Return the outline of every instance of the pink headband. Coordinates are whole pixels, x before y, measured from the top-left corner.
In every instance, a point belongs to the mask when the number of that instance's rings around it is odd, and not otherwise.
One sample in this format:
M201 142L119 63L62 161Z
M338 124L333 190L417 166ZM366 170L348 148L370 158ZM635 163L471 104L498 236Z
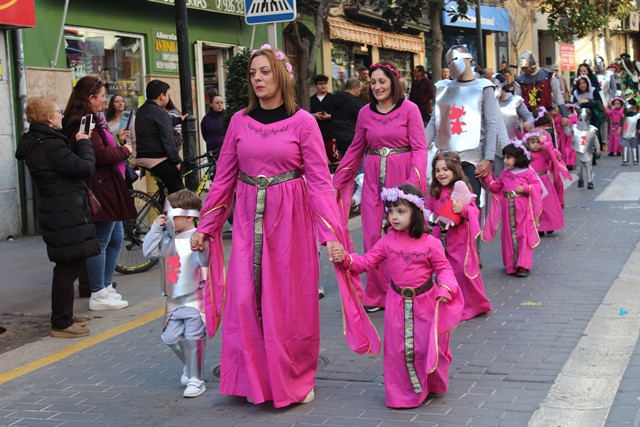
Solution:
M370 66L370 70L372 70L375 68L385 68L392 72L396 75L395 76L399 78L401 76L400 75L399 71L388 64L384 65L378 62L379 63L373 64Z
M280 61L284 64L285 68L289 74L290 79L293 80L294 77L293 72L293 68L291 64L287 62L285 54L281 51L276 50L272 48L270 44L265 44L260 47L260 49L256 49L251 51L251 55L253 55L264 50L272 50L276 59Z

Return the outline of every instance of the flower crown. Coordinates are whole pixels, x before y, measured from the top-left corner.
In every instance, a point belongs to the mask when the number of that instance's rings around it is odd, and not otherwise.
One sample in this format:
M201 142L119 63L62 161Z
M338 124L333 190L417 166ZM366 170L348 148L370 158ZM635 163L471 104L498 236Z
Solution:
M534 131L529 132L524 135L522 139L525 143L527 142L529 138L534 137L539 138L537 139L541 142L545 139L544 135L541 131L537 130L532 130Z
M255 49L251 51L251 55L253 55L264 50L272 50L276 59L280 61L284 64L286 70L289 74L290 79L293 80L294 77L292 65L288 62L287 62L285 54L281 51L273 49L270 44L263 44L259 49Z
M510 140L510 143L514 145L514 147L522 149L526 157L530 160L531 158L531 153L527 148L523 141L518 139L512 139L514 140Z
M615 101L619 101L624 107L625 101L622 97L618 96L616 96L611 99L611 102L612 106Z
M400 78L400 74L399 71L395 68L388 64L384 65L379 62L375 64L371 64L369 68L370 68L371 72L374 68L385 68L393 73L396 77Z
M541 119L544 115L546 112L547 114L547 109L543 106L539 106L538 109L538 113L536 117L536 121L537 120Z
M435 160L449 160L455 163L459 162L458 161L458 157L456 156L452 156L449 158L448 158L444 155L441 154L436 156Z
M407 194L405 193L397 187L392 188L383 188L380 194L382 201L395 202L399 199L403 199L413 204L418 207L423 213L426 220L431 214L429 210L425 208L424 199L416 195L412 194ZM389 210L385 206L385 211Z

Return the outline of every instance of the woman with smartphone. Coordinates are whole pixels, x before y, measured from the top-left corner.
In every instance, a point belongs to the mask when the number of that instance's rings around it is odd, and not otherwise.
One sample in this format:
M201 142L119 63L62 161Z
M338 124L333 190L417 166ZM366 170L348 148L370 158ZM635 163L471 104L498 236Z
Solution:
M135 133L131 124L135 114L131 111L126 109L127 107L126 102L123 96L119 94L115 94L110 99L106 113L106 120L111 134L118 138L121 143L127 142L131 142L132 145L135 145Z
M101 203L101 208L93 217L100 249L100 254L87 258L86 262L91 290L89 310L121 309L127 307L129 303L112 287L113 275L124 237L122 221L136 218L136 210L124 179L126 161L133 151L130 142L118 147L105 119L99 114L106 103L106 89L102 81L92 76L84 76L75 86L67 103L63 121L63 132L68 136L71 147L75 145L78 131L82 120L93 127L91 138L96 157L96 172L85 182Z

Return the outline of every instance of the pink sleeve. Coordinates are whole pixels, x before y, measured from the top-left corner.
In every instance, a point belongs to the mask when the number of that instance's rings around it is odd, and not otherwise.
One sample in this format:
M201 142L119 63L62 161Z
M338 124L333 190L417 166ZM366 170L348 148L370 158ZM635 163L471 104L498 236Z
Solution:
M358 274L373 269L386 259L387 255L385 250L386 240L384 235L382 238L378 240L374 246L364 255L359 255L355 253L350 254L345 261L350 271Z

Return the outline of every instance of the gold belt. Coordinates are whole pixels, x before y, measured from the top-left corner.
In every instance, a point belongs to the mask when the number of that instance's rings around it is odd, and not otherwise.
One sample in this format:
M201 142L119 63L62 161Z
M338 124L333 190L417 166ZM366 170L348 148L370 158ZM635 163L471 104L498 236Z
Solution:
M403 296L404 300L404 334L405 356L405 360L409 376L411 382L415 393L422 393L423 391L416 372L414 361L415 357L414 338L414 320L413 299L419 295L429 291L433 286L433 282L430 278L426 283L416 288L407 287L401 288L391 281L391 287L394 291Z
M261 275L262 267L263 229L263 218L266 202L266 191L267 187L279 184L302 176L302 170L294 170L285 172L272 177L267 177L263 175L252 177L242 172L238 173L241 181L258 188L256 200L256 210L254 220L254 243L253 260L254 282L255 294L258 317L260 320L262 315L261 310L262 280Z
M548 170L541 170L536 172L538 176L541 176L548 173Z
M367 154L376 155L380 156L380 167L379 184L379 188L378 193L382 191L382 189L386 187L386 169L387 157L388 155L402 153L411 151L411 146L406 146L402 147L392 148L385 147L378 149L368 149ZM385 233L383 231L384 221L384 217L381 226L381 235Z
M525 195L517 193L514 191L510 191L508 192L503 192L503 196L507 198L512 199L519 197L523 197Z

